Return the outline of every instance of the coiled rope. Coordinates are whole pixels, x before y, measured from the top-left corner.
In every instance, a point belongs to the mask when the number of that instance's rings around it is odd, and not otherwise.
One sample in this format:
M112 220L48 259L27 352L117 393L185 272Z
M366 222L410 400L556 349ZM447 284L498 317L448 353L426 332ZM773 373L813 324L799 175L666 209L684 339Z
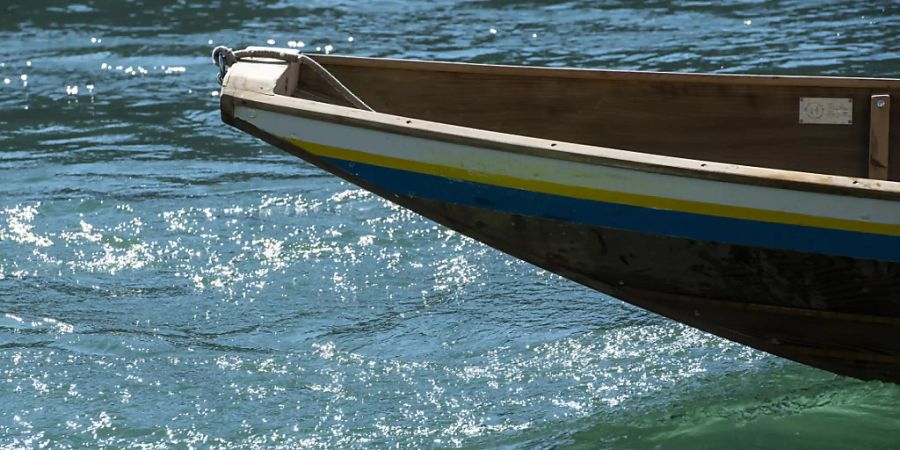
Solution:
M226 46L217 46L212 53L212 59L219 68L218 80L219 84L223 83L224 77L230 67L239 61L250 58L266 58L301 64L307 64L346 100L357 108L369 111L374 111L348 88L319 63L312 58L305 54L275 49L249 49L234 51Z

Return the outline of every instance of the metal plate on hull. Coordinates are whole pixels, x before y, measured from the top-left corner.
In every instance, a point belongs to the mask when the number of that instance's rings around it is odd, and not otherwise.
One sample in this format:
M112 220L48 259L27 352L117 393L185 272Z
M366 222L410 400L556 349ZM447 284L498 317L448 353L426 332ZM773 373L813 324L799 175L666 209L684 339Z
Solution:
M853 102L853 98L833 98L801 97L799 101L799 124L821 124L852 125Z

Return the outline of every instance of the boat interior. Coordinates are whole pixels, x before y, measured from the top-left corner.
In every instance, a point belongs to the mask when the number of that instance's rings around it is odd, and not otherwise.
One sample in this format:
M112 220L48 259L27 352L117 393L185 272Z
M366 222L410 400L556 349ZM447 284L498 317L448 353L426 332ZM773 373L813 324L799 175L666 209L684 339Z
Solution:
M513 67L314 55L315 59L377 112L531 137L694 159L823 174L900 181L900 106L891 109L891 97L900 93L900 80L888 79L689 74ZM350 104L313 69L300 65L291 68L296 72L282 94L350 107Z

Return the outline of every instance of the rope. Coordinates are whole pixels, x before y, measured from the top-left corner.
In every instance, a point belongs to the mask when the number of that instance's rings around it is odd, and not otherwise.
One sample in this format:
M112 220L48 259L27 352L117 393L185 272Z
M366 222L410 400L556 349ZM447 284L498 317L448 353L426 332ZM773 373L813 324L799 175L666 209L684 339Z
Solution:
M235 51L224 46L217 46L212 53L213 62L219 67L218 81L221 85L229 67L239 61L251 58L266 58L301 64L307 64L347 101L359 109L370 111L375 111L359 98L324 67L312 58L304 53L297 53L275 49L248 49Z

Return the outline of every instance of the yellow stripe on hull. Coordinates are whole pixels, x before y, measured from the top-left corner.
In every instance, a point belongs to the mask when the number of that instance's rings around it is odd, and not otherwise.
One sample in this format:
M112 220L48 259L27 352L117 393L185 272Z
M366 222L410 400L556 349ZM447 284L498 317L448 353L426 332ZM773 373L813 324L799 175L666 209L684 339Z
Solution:
M414 161L401 159L313 143L291 138L283 138L301 149L318 156L332 158L395 169L490 185L587 200L719 217L865 233L895 236L900 236L900 225L866 222L785 212L692 201L611 191L536 180L530 180Z

